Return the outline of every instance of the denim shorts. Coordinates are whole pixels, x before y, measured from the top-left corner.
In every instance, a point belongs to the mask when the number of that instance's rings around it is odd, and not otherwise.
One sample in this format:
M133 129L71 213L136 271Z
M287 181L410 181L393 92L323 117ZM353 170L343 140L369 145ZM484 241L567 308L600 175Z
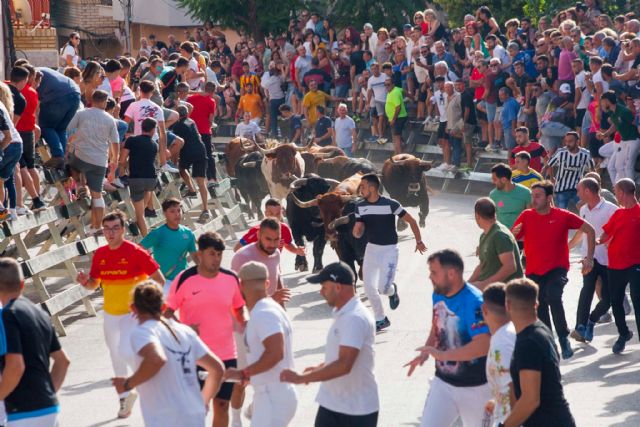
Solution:
M18 163L22 155L22 143L18 142L19 143L11 143L2 151L0 163L0 180L6 181L12 177L14 173L16 164Z
M496 117L497 105L497 104L484 101L484 106L486 110L487 120L490 123L494 121Z

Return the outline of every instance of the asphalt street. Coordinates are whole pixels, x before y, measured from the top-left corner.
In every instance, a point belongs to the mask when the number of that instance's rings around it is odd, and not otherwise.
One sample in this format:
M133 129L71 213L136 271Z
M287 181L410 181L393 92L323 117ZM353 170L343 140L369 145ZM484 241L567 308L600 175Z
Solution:
M433 361L429 361L408 379L403 364L415 357L415 348L424 343L430 326L432 285L428 279L425 255L414 253L414 241L409 230L401 232L399 266L396 278L401 299L400 307L389 315L392 327L376 336L376 370L381 402L379 425L383 427L418 426L434 369ZM612 355L610 348L616 338L615 326L611 323L596 326L596 336L592 345L575 345L576 355L561 365L566 394L578 426L640 426L640 355L636 329L631 327L636 335L622 355ZM128 420L118 420L116 416L118 404L115 391L110 384L112 368L102 334L102 310L96 318L89 318L78 308L65 317L68 335L61 340L72 361L69 373L59 396L62 408L60 426L143 426L139 406ZM331 312L318 292L318 286L306 283L305 274L293 272L293 255L285 253L282 265L286 285L292 289L292 299L288 306L288 313L293 323L294 336L293 341L297 370L322 362L326 334L331 321ZM470 275L477 262L475 250L480 232L473 218L473 204L476 197L445 194L432 197L430 214L422 234L430 252L445 248L456 248L464 258L466 275ZM314 400L318 385L298 386L299 404L292 427L312 427L317 405ZM572 268L564 299L569 323L573 328L579 291L582 285L577 254L572 254ZM324 259L325 264L336 259L335 253L327 247ZM231 251L224 255L223 265L230 265ZM102 297L95 295L96 306L101 307ZM630 326L634 324L631 316L627 319ZM364 300L362 286L357 287ZM244 418L244 426L250 425Z

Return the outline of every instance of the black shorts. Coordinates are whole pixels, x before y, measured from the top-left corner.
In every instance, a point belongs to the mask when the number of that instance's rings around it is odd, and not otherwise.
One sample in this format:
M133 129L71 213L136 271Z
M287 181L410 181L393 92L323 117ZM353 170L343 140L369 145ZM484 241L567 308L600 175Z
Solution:
M392 135L395 136L402 136L403 129L407 121L408 117L397 117L394 124L392 128Z
M581 128L583 123L584 117L586 113L586 109L576 109L576 127L577 127Z
M199 157L191 156L181 156L179 160L179 170L187 170L191 169L191 177L197 178L206 177L206 169L207 165L206 160L206 154L203 153L203 155Z
M30 132L19 132L23 142L23 151L22 155L20 159L20 168L35 169L35 162L34 164L35 157L35 135L34 130Z
M603 159L602 155L599 154L599 149L603 146L603 142L602 141L597 139L595 133L589 133L588 146L588 148L592 158L594 158Z
M439 122L438 130L437 131L437 135L438 139L446 139L447 137L446 126L447 128L447 122Z
M317 427L334 427L338 426L363 427L375 427L378 423L378 412L365 415L350 415L336 412L320 406L316 415L314 426Z
M230 382L223 382L220 386L220 388L215 398L221 400L228 401L231 399L234 383ZM232 368L237 368L237 359L231 359L223 361L225 369ZM204 385L204 380L201 379L200 375L198 375L198 380L201 390ZM198 366L197 368L197 372L205 372L205 370Z
M427 101L427 97L428 93L425 91L420 90L418 94L418 101L421 102L425 102Z

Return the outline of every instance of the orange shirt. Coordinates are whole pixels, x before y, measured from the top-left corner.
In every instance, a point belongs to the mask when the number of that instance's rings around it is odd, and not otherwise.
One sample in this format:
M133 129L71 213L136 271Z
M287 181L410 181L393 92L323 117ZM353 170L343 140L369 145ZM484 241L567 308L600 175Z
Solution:
M251 118L253 119L262 117L262 100L259 94L255 93L250 94L246 94L241 96L239 102L238 109L241 109L243 111L247 111L251 113Z

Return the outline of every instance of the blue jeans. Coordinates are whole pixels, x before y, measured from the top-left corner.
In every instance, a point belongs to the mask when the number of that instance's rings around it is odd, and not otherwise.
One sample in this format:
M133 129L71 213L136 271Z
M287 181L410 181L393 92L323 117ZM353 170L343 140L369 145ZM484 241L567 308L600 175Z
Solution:
M49 146L52 157L63 157L66 149L67 139L67 127L80 105L80 93L71 93L53 102L50 102L40 105L39 121L41 129L42 137Z
M503 128L503 133L505 148L510 151L514 148L516 144L514 135L513 135L511 126L507 128Z
M120 143L124 142L129 125L123 120L117 119L116 122L119 138Z
M270 130L271 136L276 137L278 136L278 127L279 107L284 104L285 98L279 99L273 99L269 101L270 121Z
M349 157L354 157L353 151L352 150L352 146L347 146L349 147L339 147L340 149L344 151L346 156Z
M350 85L346 84L335 85L335 96L339 98L345 98L348 96L349 90L349 86Z
M449 142L451 146L452 158L452 164L458 167L461 165L461 160L463 148L461 138L450 137Z
M555 193L554 197L557 208L567 209L572 201L576 204L579 200L577 194L577 190L569 190Z
M7 195L9 199L9 204L4 205L7 207L16 207L16 190L14 180L14 173L16 165L19 161L22 155L22 143L11 143L6 147L2 153L2 158L0 161L0 180L4 181L0 185L4 185L7 190ZM0 204L4 204L5 200L0 200Z

